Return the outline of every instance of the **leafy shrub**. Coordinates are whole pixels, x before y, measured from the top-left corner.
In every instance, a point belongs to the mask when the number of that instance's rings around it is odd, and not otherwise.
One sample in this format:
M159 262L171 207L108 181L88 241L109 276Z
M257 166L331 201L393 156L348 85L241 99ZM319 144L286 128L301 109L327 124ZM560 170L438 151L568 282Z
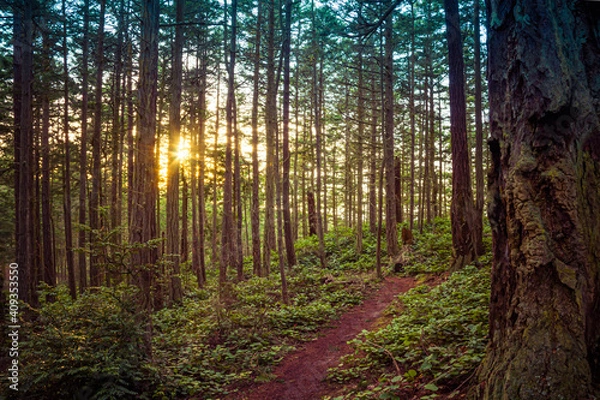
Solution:
M34 311L37 318L26 326L28 337L23 343L22 360L24 367L21 375L20 390L27 399L116 399L143 398L142 392L148 384L143 338L144 333L134 311L134 292L124 287L113 289L103 288L96 292L89 292L72 301L65 286L54 289L44 288L41 293L41 307ZM56 301L45 301L51 297Z

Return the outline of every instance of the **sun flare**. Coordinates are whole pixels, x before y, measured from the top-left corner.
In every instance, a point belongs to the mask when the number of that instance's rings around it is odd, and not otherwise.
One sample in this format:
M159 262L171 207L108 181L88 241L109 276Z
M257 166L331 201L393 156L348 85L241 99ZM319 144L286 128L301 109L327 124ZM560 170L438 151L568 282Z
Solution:
M190 149L189 143L185 139L181 138L177 151L176 155L177 159L181 162L185 161L189 159L191 154Z

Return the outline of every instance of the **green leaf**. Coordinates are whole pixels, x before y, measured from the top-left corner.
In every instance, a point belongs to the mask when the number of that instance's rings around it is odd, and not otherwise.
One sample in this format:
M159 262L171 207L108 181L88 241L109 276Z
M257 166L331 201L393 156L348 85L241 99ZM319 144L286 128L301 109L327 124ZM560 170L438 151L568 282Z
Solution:
M405 374L405 376L409 378L413 378L417 376L417 371L413 370L415 369L409 369Z
M431 391L435 392L438 391L439 388L434 384L432 383L430 383L426 385L425 384L424 388Z

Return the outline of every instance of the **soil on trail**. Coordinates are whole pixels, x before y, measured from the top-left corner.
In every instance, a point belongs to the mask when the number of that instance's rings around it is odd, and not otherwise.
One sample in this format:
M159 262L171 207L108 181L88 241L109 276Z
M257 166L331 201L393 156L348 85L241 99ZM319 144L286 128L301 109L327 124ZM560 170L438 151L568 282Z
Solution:
M317 400L327 393L328 385L323 381L326 376L327 369L338 364L340 357L350 352L350 348L346 343L363 330L373 328L383 311L393 300L399 294L405 292L416 285L415 279L410 277L402 278L391 276L386 278L381 287L360 305L353 308L333 323L337 326L322 331L319 337L286 356L283 362L274 371L276 378L269 382L244 388L234 398L241 400Z

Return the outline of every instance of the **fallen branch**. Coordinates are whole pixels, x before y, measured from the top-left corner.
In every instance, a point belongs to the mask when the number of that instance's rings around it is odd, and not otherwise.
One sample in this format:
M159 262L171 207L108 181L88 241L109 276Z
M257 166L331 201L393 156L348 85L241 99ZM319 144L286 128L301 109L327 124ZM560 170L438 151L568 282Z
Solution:
M375 343L368 341L367 342L367 343L381 349L390 357L393 362L393 363L398 375L401 375L401 370L397 362L394 357L394 356L390 351L379 345Z

